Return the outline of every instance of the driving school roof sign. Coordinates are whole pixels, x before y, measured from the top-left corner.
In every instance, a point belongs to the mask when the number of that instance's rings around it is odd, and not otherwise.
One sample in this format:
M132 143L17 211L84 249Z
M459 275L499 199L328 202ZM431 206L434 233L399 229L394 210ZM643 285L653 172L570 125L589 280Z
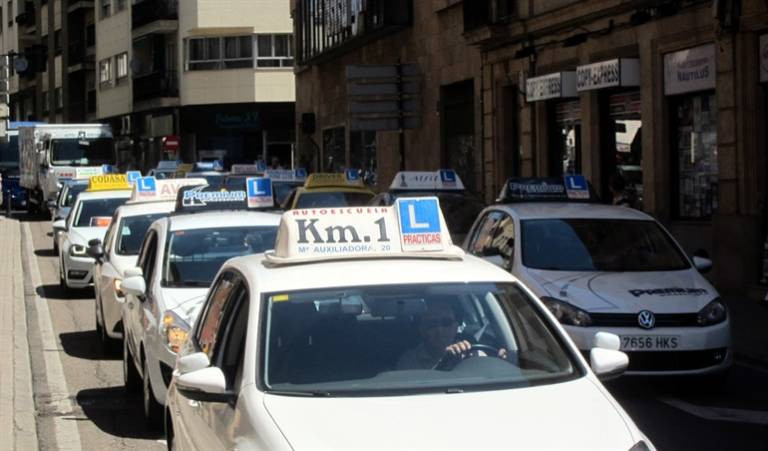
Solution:
M275 206L272 192L272 183L270 178L251 177L246 179L246 184L247 202L248 208L262 208Z
M439 205L438 199L434 197L398 199L395 205L390 207L352 207L294 210L284 212L278 231L275 250L267 254L267 262L271 264L283 264L325 260L403 257L460 259L463 254L454 247Z
M134 203L145 202L176 201L178 193L181 188L191 186L202 186L207 185L207 181L203 178L166 179L158 180L154 177L141 177L135 182L131 200L128 202Z
M90 177L87 191L93 192L94 191L127 190L132 188L127 179L126 174L104 174Z
M441 191L460 191L465 189L463 183L454 170L439 170L434 172L412 171L402 171L396 174L390 186L390 191L416 191L420 190Z

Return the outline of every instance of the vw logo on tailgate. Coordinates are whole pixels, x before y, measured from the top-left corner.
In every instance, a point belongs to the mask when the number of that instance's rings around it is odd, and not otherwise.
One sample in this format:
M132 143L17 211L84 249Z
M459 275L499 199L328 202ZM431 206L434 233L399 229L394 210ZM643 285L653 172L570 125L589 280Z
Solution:
M653 313L647 310L642 310L644 311L639 312L637 319L638 319L638 323L640 327L646 329L650 329L654 327L655 323L655 317Z

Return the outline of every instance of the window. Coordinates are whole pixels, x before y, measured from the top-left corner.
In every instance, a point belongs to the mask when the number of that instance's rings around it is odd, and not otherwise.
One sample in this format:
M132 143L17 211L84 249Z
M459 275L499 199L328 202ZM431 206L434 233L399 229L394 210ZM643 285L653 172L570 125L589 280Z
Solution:
M493 231L503 215L501 212L493 211L486 214L474 231L474 235L469 247L469 251L474 255L479 256L483 256L488 253L486 249L490 248Z
M118 81L128 76L128 57L127 53L122 53L116 56L116 69L117 73L116 77Z
M79 209L74 220L74 227L91 227L101 223L98 219L105 218L111 218L117 208L125 203L129 199L125 198L109 198L107 199L92 199L81 201Z
M109 17L111 13L111 1L113 0L101 0L100 12L101 16L99 16L103 19Z
M146 283L147 287L149 287L151 282L153 273L157 247L157 233L153 231L149 231L143 243L142 249L139 256L137 266L141 267Z
M256 66L264 68L273 67L293 67L293 36L289 34L282 34L280 35L260 35L256 36L257 45Z
M107 58L99 61L99 82L101 85L105 85L111 82L112 75L111 66L111 58Z
M208 355L211 360L214 350L217 336L217 332L224 312L233 294L239 291L234 289L238 286L237 281L232 273L228 272L222 275L211 290L205 306L201 316L200 326L197 332L196 337L197 344L200 350Z
M54 43L55 55L61 55L62 53L62 47L61 30L56 30L54 33Z
M45 90L42 94L43 102L43 112L47 114L50 110L50 92Z
M1 5L0 8L0 34L2 34L3 27L2 26L3 9Z
M14 22L13 17L13 2L14 1L10 0L7 3L7 7L8 27L12 29Z
M116 10L117 13L126 9L126 0L116 0L116 6L115 4Z
M147 231L153 222L169 215L166 213L153 213L144 215L125 217L122 219L117 231L117 246L115 250L118 255L138 255L144 237Z
M57 110L59 110L63 108L63 92L61 87L57 87L56 89L55 87L55 102Z
M253 67L253 49L251 36L234 36L230 37L194 38L188 40L187 61L187 70L212 70L246 68Z
M672 134L673 163L677 173L675 188L676 194L674 201L676 216L680 218L705 219L711 217L718 207L718 188L717 113L716 97L714 93L682 96L675 100L673 109L675 124Z

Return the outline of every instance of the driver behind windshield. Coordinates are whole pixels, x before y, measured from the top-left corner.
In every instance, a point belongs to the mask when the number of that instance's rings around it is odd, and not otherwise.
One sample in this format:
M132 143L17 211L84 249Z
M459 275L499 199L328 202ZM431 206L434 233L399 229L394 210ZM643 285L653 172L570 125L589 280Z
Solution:
M420 339L419 344L405 351L400 357L395 368L399 370L424 369L434 369L440 366L447 360L460 360L473 355L487 355L479 351L473 350L470 341L462 337L459 332L458 323L454 310L447 301L440 302L432 300L427 302L427 309L420 319L418 328ZM498 357L506 360L507 352L503 348L498 350Z

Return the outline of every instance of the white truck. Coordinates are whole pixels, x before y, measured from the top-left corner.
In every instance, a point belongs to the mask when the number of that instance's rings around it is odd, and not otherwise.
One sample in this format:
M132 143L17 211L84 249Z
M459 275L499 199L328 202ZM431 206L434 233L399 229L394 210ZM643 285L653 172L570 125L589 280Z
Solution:
M110 171L116 160L116 154L112 132L109 125L95 123L93 124L46 124L23 127L19 128L20 148L20 185L27 190L27 206L30 213L43 213L48 211L47 203L55 200L64 180L98 175Z

